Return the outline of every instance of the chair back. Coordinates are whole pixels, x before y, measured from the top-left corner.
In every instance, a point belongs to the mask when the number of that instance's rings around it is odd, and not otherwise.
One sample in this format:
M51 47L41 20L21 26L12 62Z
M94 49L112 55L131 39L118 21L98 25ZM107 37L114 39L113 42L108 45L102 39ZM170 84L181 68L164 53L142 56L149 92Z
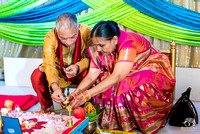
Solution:
M172 69L172 70L175 76L176 64L176 44L174 40L173 40L171 44L170 45L170 50L168 51L159 51L165 54L169 57Z

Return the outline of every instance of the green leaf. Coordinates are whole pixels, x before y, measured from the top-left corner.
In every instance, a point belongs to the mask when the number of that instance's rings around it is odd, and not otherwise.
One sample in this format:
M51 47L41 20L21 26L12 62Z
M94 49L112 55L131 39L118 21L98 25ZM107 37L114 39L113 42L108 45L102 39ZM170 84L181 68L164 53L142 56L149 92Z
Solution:
M105 107L101 108L103 109L100 109L98 114L101 114L105 109Z
M86 114L85 116L89 117L87 116L93 116L97 115L94 111L90 111L92 112Z
M101 109L99 109L100 104L96 104L92 106L95 108L96 112L96 113L92 110L91 112L86 114L86 115L84 116L89 117L89 121L95 121L98 117L103 111L105 108L105 107Z
M89 121L93 121L97 119L98 115L93 111L91 112L86 114L86 115L84 116L89 117Z
M99 109L100 104L98 103L99 104L95 104L94 107L96 110L97 114L98 114L102 113L105 108L104 106L102 109Z
M95 121L98 117L98 115L92 117L88 120L91 121Z
M99 108L100 104L99 103L94 105L93 105L96 110L97 114L100 112Z

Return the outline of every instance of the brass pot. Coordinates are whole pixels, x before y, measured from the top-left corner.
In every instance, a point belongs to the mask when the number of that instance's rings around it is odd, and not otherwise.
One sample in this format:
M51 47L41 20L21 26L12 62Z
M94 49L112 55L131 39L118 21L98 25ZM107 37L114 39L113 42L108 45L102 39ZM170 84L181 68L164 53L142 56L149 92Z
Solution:
M95 122L89 122L88 126L83 130L83 133L87 134L91 134L95 132L97 128L97 123Z

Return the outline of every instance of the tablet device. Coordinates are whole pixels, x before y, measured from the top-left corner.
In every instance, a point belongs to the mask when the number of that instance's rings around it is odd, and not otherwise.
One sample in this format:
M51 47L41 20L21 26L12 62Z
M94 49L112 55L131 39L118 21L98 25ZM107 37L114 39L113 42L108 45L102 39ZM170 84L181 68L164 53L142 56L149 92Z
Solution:
M18 118L14 118L2 116L1 117L3 121L3 126L4 124L3 130L4 134L22 134L22 132L20 124Z

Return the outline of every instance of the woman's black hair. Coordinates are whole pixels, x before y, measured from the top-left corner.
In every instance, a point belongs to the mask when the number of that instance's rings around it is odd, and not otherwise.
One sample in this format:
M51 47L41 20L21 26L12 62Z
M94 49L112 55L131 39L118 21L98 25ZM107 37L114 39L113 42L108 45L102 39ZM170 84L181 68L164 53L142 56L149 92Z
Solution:
M91 38L96 37L102 37L108 39L106 40L111 40L115 35L119 37L120 35L120 33L119 28L117 23L113 21L102 21L98 23L93 27L93 28L90 35Z

